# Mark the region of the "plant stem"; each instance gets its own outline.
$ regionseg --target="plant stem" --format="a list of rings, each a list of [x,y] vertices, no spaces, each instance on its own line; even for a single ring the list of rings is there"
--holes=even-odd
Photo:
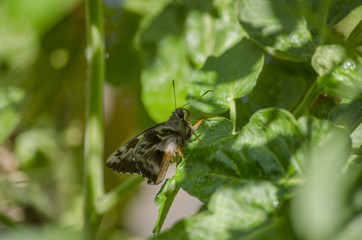
[[[308,91],[303,99],[296,108],[293,112],[294,116],[297,118],[298,118],[308,112],[308,111],[313,104],[317,98],[319,94],[319,90],[318,85],[316,80]]]
[[[103,154],[103,88],[105,64],[104,59],[104,48],[102,18],[102,5],[100,0],[86,0],[87,34],[87,52],[86,50],[88,65],[88,78],[86,94],[87,94],[85,142],[84,171],[84,224],[83,235],[84,239],[96,239],[98,229],[100,222],[100,217],[97,213],[96,202],[103,197],[104,192],[103,181],[103,163],[102,165]]]
[[[98,210],[98,214],[101,215],[105,213],[117,204],[122,197],[127,193],[134,189],[138,185],[145,180],[144,179],[144,178],[140,176],[132,176],[128,178],[123,184],[120,184],[117,188],[106,194],[100,202],[99,202],[97,210]]]
[[[235,134],[236,132],[236,104],[234,98],[230,103],[230,119],[233,124],[233,132],[231,133]]]

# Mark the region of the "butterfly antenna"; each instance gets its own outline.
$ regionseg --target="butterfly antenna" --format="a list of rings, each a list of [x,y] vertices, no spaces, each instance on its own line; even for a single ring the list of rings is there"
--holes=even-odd
[[[189,102],[182,106],[183,107],[195,101],[196,101],[205,95],[209,92],[214,92],[211,90],[207,90],[206,92],[197,98]]]
[[[175,109],[176,110],[177,106],[176,108],[177,104],[176,106],[176,100],[175,89],[175,85],[174,80],[172,80],[173,86],[174,97]]]

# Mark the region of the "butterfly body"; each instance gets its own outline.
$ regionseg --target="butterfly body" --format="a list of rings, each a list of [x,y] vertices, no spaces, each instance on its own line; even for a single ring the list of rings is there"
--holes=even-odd
[[[141,133],[127,142],[118,149],[107,159],[106,163],[108,167],[115,171],[125,173],[134,173],[142,175],[146,179],[149,184],[158,184],[163,181],[167,170],[172,160],[178,151],[183,158],[180,147],[184,146],[186,140],[187,140],[191,137],[191,133],[198,127],[199,123],[193,126],[188,122],[189,113],[186,109],[182,108],[176,108],[169,119],[165,122],[159,124]]]

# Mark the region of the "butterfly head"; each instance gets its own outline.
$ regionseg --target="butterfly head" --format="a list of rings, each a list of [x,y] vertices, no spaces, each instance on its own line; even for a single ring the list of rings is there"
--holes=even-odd
[[[183,119],[187,120],[190,115],[189,111],[187,109],[180,107],[181,108],[176,108],[175,113],[176,111],[176,114],[179,119]]]

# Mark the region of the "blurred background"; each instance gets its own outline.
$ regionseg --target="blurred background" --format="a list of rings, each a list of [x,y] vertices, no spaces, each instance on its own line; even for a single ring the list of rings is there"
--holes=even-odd
[[[83,144],[85,113],[86,53],[85,7],[83,0],[0,0],[0,196],[0,217],[35,227],[52,225],[69,227],[69,231],[80,230],[82,223]],[[105,159],[118,147],[131,137],[156,124],[148,115],[141,101],[141,92],[140,77],[142,67],[139,53],[135,45],[135,36],[139,28],[141,19],[152,9],[145,9],[143,1],[134,1],[130,8],[124,7],[125,1],[105,0],[104,5],[104,23],[106,38],[106,77],[107,83],[105,87]],[[102,234],[108,238],[118,234],[126,234],[142,237],[150,235],[157,216],[158,207],[154,203],[154,198],[162,184],[158,186],[152,186],[142,183],[138,190],[105,216],[101,228]],[[165,224],[166,228],[176,220],[196,212],[200,204],[197,199],[181,192],[177,197]],[[105,167],[104,172],[106,193],[123,181],[127,176],[115,173]],[[0,233],[9,230],[1,222]],[[175,174],[173,165],[168,174]],[[170,101],[173,105],[173,95],[170,91]],[[167,109],[170,115],[173,108]]]

